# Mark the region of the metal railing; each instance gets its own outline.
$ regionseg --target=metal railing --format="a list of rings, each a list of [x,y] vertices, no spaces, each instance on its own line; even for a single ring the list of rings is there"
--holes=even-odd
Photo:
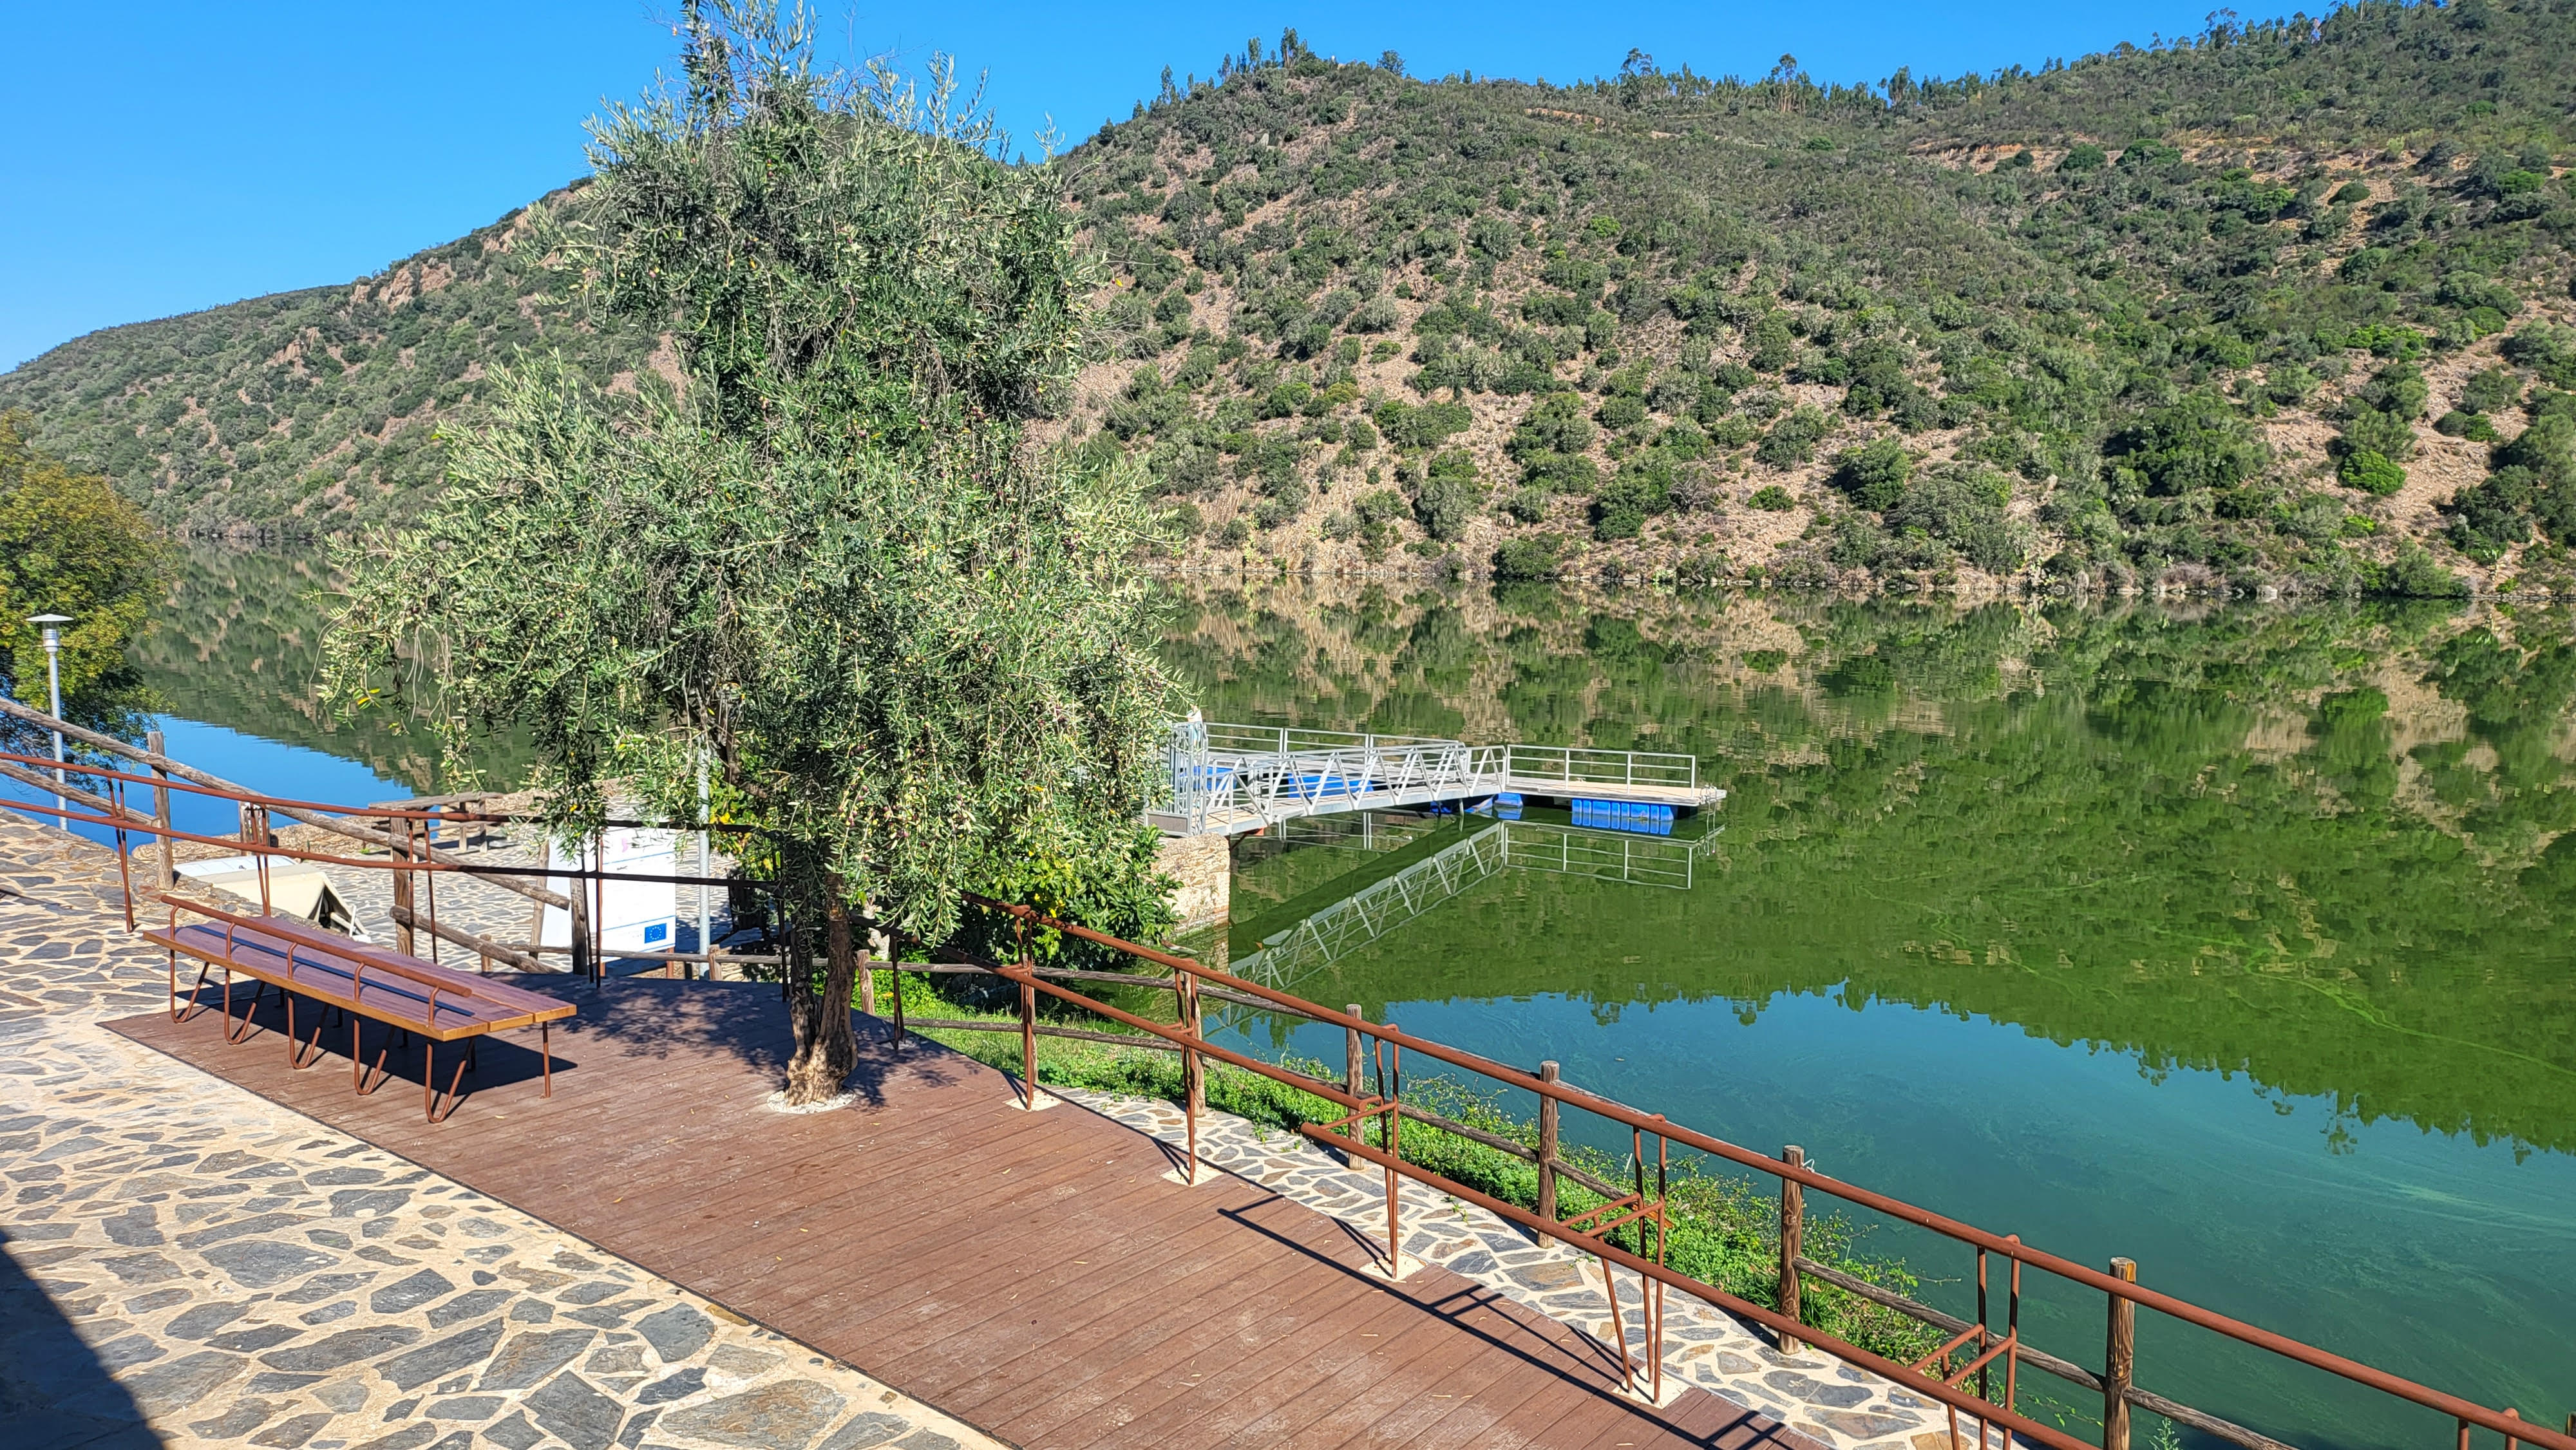
[[[1183,834],[1249,829],[1305,815],[1418,804],[1490,794],[1503,788],[1506,747],[1474,747],[1456,740],[1192,722],[1175,723],[1165,745],[1164,798],[1153,812],[1159,824]]]
[[[2132,1407],[2252,1450],[2289,1450],[2279,1440],[2135,1384],[2135,1316],[2141,1308],[2454,1420],[2461,1450],[2479,1429],[2502,1435],[2506,1449],[2576,1450],[2576,1415],[2563,1433],[2139,1285],[2134,1262],[2115,1258],[2108,1273],[1811,1169],[1794,1145],[1775,1158],[1563,1082],[1552,1062],[1532,1073],[1364,1018],[1356,1005],[1339,1012],[1244,977],[1003,902],[969,896],[971,903],[1019,922],[1022,960],[998,963],[947,946],[922,946],[931,964],[889,962],[873,968],[898,974],[896,1034],[902,1036],[900,973],[921,970],[980,973],[1019,984],[1018,1022],[915,1022],[916,1027],[1018,1032],[1022,1039],[1021,1091],[1034,1103],[1038,1088],[1037,1037],[1054,1035],[1178,1052],[1182,1058],[1189,1176],[1196,1178],[1206,1062],[1213,1061],[1307,1092],[1345,1111],[1332,1122],[1301,1124],[1302,1135],[1386,1175],[1386,1267],[1402,1272],[1399,1178],[1421,1183],[1600,1261],[1623,1375],[1661,1402],[1663,1292],[1676,1289],[1770,1332],[1784,1350],[1806,1346],[1939,1402],[1950,1415],[1951,1445],[1964,1444],[1958,1421],[1973,1420],[1981,1446],[1991,1425],[2004,1439],[2064,1450],[2088,1450],[2087,1442],[2016,1409],[2023,1366],[2103,1395],[2103,1450],[2132,1450]],[[1780,1200],[1780,1307],[1765,1307],[1673,1269],[1665,1261],[1667,1169],[1675,1146],[1778,1180]],[[1814,1260],[1802,1251],[1807,1194],[1823,1195],[1935,1234],[1974,1250],[1977,1318],[1965,1320]],[[1346,1076],[1336,1083],[1206,1040],[1201,1002],[1210,997],[1342,1029],[1349,1045]],[[1402,1067],[1407,1052],[1540,1100],[1537,1146],[1445,1118],[1402,1100]],[[2026,1269],[2105,1296],[2107,1332],[2099,1372],[2025,1342],[2019,1320]],[[1801,1322],[1802,1284],[1811,1279],[1843,1289],[1945,1333],[1932,1353],[1902,1364]],[[1400,1131],[1412,1120],[1535,1163],[1540,1173],[1537,1210],[1496,1198],[1404,1158]],[[1624,1188],[1584,1173],[1558,1156],[1563,1109],[1587,1113],[1631,1135],[1632,1182]],[[1169,975],[1039,969],[1027,955],[1026,932],[1050,929],[1164,969]],[[1073,980],[1173,992],[1178,1021],[1161,1023],[1074,989]],[[1612,1269],[1637,1274],[1646,1307],[1642,1362],[1632,1357]],[[1035,1006],[1041,994],[1125,1028],[1121,1034],[1039,1022]],[[1605,1202],[1566,1219],[1556,1211],[1556,1179],[1580,1181]],[[1379,1124],[1374,1144],[1358,1129]],[[1614,1241],[1627,1228],[1634,1248]]]
[[[1587,789],[1688,806],[1710,805],[1720,793],[1701,787],[1696,756],[1675,753],[1514,744],[1481,746],[1445,739],[1187,720],[1173,723],[1165,743],[1164,798],[1150,814],[1163,829],[1181,834],[1248,830],[1301,816],[1469,799],[1513,789],[1576,795]]]
[[[1687,754],[1514,744],[1509,747],[1508,773],[1516,787],[1541,781],[1570,786],[1644,786],[1698,789],[1698,758]]]

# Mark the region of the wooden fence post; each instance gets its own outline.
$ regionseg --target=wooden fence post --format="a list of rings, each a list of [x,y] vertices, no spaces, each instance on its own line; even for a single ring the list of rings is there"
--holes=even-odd
[[[163,892],[175,888],[175,841],[168,833],[172,828],[171,793],[167,784],[169,776],[165,765],[155,764],[152,769],[157,780],[154,789],[154,818],[163,833],[159,838],[157,851],[159,884]],[[156,760],[166,755],[163,731],[157,730],[147,731],[147,750]]]
[[[414,922],[415,886],[413,872],[402,866],[397,866],[393,872],[392,889],[397,951],[406,956],[417,956]],[[409,821],[387,816],[384,821],[387,835],[400,835],[399,858],[407,863],[412,857],[413,830]]]
[[[1796,1262],[1802,1252],[1803,1218],[1803,1185],[1785,1177],[1781,1184],[1779,1236],[1780,1266],[1778,1313],[1793,1323],[1800,1322],[1802,1278]],[[1793,1167],[1804,1167],[1803,1147],[1791,1144],[1782,1149],[1782,1160]],[[1778,1348],[1783,1352],[1795,1352],[1802,1342],[1786,1328],[1778,1334]]]
[[[1553,1223],[1557,1218],[1557,1163],[1559,1155],[1560,1106],[1557,1099],[1543,1094],[1539,1099],[1537,1161],[1538,1185],[1537,1214]],[[1554,1059],[1540,1062],[1538,1076],[1542,1082],[1553,1085],[1560,1081],[1560,1065]]]
[[[1361,1097],[1363,1088],[1363,1037],[1357,1027],[1346,1029],[1346,1073],[1345,1090],[1352,1097]],[[1346,1005],[1346,1014],[1354,1020],[1362,1018],[1361,1003]]]
[[[1385,1115],[1382,1133],[1382,1144],[1391,1160],[1401,1161],[1400,1133],[1401,1047],[1382,1038],[1377,1045],[1383,1062],[1392,1069],[1392,1081],[1383,1081],[1391,1110]],[[1400,1211],[1400,1181],[1398,1171],[1390,1164],[1384,1171],[1387,1206],[1389,1255],[1386,1269],[1390,1280],[1402,1279],[1404,1273],[1401,1256]],[[1391,1020],[1385,1027],[1390,1034],[1397,1029]]]
[[[1184,1048],[1182,1055],[1188,1162],[1184,1172],[1184,1183],[1195,1187],[1198,1162],[1198,1123],[1205,1104],[1204,1064],[1200,1053],[1192,1046]],[[1181,1027],[1193,1044],[1203,1040],[1203,1017],[1196,974],[1183,970],[1176,970],[1178,1011]]]
[[[2131,1450],[2131,1417],[2126,1395],[2134,1375],[2135,1346],[2134,1342],[2135,1302],[2114,1294],[2108,1300],[2108,1322],[2104,1384],[2104,1450]],[[2126,1283],[2137,1283],[2137,1265],[2129,1258],[2113,1258],[2108,1266],[2112,1276]]]
[[[568,937],[571,950],[571,973],[588,978],[594,967],[590,938],[587,883],[576,877],[565,878],[568,907]]]
[[[1033,1111],[1037,1106],[1037,1096],[1035,1048],[1035,988],[1024,980],[1019,986],[1019,1014],[1023,1048],[1024,1105]],[[1020,965],[1031,969],[1032,964],[1025,957]]]

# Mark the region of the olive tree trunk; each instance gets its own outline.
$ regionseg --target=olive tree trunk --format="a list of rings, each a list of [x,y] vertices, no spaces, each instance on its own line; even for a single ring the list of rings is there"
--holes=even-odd
[[[806,990],[790,992],[790,1010],[795,1049],[786,1074],[785,1104],[792,1107],[827,1101],[839,1094],[858,1061],[852,1002],[856,976],[856,958],[850,909],[836,888],[826,913],[827,936],[825,969],[817,991],[801,950],[790,948],[792,980],[806,984]]]

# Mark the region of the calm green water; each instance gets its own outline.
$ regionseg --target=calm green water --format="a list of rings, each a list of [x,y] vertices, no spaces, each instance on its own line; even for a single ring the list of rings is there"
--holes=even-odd
[[[1564,837],[1544,816],[1510,829],[1517,864],[1477,875],[1406,923],[1329,959],[1290,962],[1296,989],[1516,1063],[1557,1058],[1570,1078],[1745,1144],[1801,1143],[1823,1170],[2092,1263],[2133,1256],[2150,1284],[2553,1425],[2576,1401],[2576,834],[2576,651],[2564,612],[2442,609],[1966,610],[1783,597],[1382,590],[1286,584],[1247,591],[1177,590],[1167,658],[1210,718],[1692,752],[1731,794],[1695,855],[1644,846],[1629,882],[1555,873],[1526,865]],[[438,784],[422,739],[334,727],[312,704],[319,636],[310,559],[200,549],[138,662],[178,715],[356,762],[410,790]],[[2304,1445],[2429,1445],[2447,1426],[2143,1316],[2140,1382]],[[1483,821],[1306,831],[1238,849],[1235,956],[1362,886],[1491,828]],[[2034,1290],[2029,1337],[2082,1363],[2100,1357],[2100,1300]],[[1967,1256],[1883,1227],[1869,1247],[1908,1258],[1943,1303],[1969,1302]],[[1251,1028],[1260,1040],[1337,1061],[1341,1045]],[[509,777],[526,761],[505,741],[484,762]]]
[[[1170,653],[1211,717],[1693,752],[1731,793],[1686,887],[1506,867],[1336,960],[1293,962],[1294,988],[1514,1062],[1557,1058],[1570,1078],[1743,1143],[1801,1143],[1824,1170],[2094,1264],[2128,1255],[2152,1285],[2555,1426],[2576,1398],[2576,870],[2569,711],[2576,661],[2563,613],[2397,609],[1968,610],[1750,597],[1415,594],[1288,587],[1189,596]],[[2146,1323],[2139,1382],[2303,1444],[2431,1444],[2445,1424],[2167,1324]],[[1474,821],[1413,841],[1391,823],[1371,834],[1238,847],[1233,948],[1238,957],[1357,886],[1487,827]],[[2031,1338],[2083,1363],[2101,1355],[2100,1299],[2040,1293]],[[1870,1246],[1908,1257],[1954,1307],[1972,1302],[1966,1254],[1884,1227]],[[1338,1042],[1289,1037],[1274,1039],[1338,1061]]]

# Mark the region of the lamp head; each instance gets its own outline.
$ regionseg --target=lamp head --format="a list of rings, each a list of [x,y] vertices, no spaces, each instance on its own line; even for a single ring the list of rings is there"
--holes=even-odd
[[[49,651],[58,650],[60,642],[60,626],[72,622],[72,617],[58,614],[48,613],[30,617],[29,622],[42,626],[42,644]]]

